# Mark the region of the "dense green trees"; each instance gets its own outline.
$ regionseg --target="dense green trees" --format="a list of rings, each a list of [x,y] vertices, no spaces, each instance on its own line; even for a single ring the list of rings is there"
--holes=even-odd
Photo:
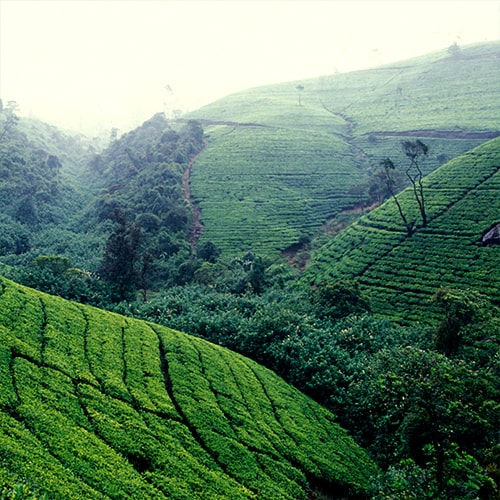
[[[137,268],[140,256],[139,251],[141,240],[141,235],[140,228],[134,224],[127,225],[124,220],[109,237],[107,241],[100,270],[100,274],[105,280],[109,282],[111,289],[111,300],[115,302],[132,298],[135,290],[138,284],[138,278],[139,272]]]
[[[479,365],[492,363],[497,354],[500,341],[500,318],[498,314],[498,309],[491,304],[487,297],[473,290],[461,290],[442,288],[437,291],[434,297],[435,302],[444,315],[436,329],[435,342],[437,349],[449,356],[454,358],[458,357]]]
[[[468,456],[479,466],[479,460],[484,459],[484,452],[491,453],[496,441],[494,427],[499,422],[490,410],[498,393],[498,383],[486,372],[479,372],[462,361],[455,361],[431,351],[409,346],[381,350],[369,360],[365,367],[366,374],[350,387],[350,395],[355,405],[351,414],[356,416],[358,437],[371,451],[379,463],[386,467],[410,459],[418,466],[432,472],[431,478],[437,494],[434,499],[443,494],[445,498],[458,498],[469,487],[457,480],[454,460]],[[494,483],[487,473],[488,463],[483,463],[481,482],[476,486],[492,495],[494,491]],[[471,485],[467,494],[472,494],[476,487]]]
[[[336,319],[356,313],[358,314],[369,311],[369,304],[367,300],[362,297],[357,283],[345,280],[336,280],[328,282],[318,285],[313,292],[313,300],[316,304],[318,317],[328,317]]]
[[[373,498],[445,498],[494,498],[498,489],[498,467],[497,430],[500,426],[498,400],[500,389],[496,360],[499,351],[499,310],[485,298],[471,291],[443,290],[436,294],[435,305],[442,310],[442,323],[435,327],[425,326],[402,327],[351,308],[359,299],[355,285],[347,283],[330,283],[312,293],[294,284],[294,278],[289,274],[283,288],[267,274],[267,285],[258,296],[250,289],[238,294],[198,285],[171,289],[141,305],[123,307],[118,310],[189,332],[243,353],[271,368],[297,387],[334,411],[338,420],[373,455],[385,472],[374,485]],[[459,336],[461,344],[452,351],[440,352],[445,329]],[[327,299],[324,312],[320,307],[323,299]]]
[[[7,130],[0,145],[0,196],[0,252],[3,262],[15,265],[7,271],[15,279],[43,291],[128,314],[191,333],[244,354],[265,365],[336,413],[339,422],[374,456],[385,471],[374,485],[373,498],[493,498],[498,491],[499,461],[497,430],[500,426],[498,360],[500,327],[498,309],[485,297],[472,290],[442,289],[435,294],[433,304],[422,304],[422,316],[427,310],[441,321],[435,326],[402,327],[369,314],[370,308],[358,281],[322,278],[313,290],[296,280],[295,270],[282,260],[274,261],[249,251],[228,258],[210,241],[201,242],[196,251],[187,241],[191,212],[185,198],[183,175],[192,158],[203,146],[203,131],[197,122],[171,124],[158,114],[137,129],[112,141],[70,185],[65,154],[56,154],[54,147],[39,148],[14,126]],[[412,166],[413,192],[418,200],[414,212],[425,223],[426,200],[421,189],[421,177],[413,162],[426,152],[423,143],[410,142],[404,151]],[[384,186],[379,175],[372,195],[383,199],[400,181]],[[92,191],[73,201],[79,182],[86,182]],[[367,243],[362,235],[355,261],[364,266],[361,248]],[[405,278],[409,287],[420,286],[409,277]],[[413,232],[414,218],[405,221]],[[372,244],[370,251],[380,254],[378,246]],[[393,248],[393,241],[381,251]]]
[[[0,207],[3,214],[28,227],[32,227],[38,223],[47,224],[61,220],[61,205],[65,203],[70,194],[69,189],[64,192],[61,185],[61,164],[58,157],[38,148],[29,142],[24,134],[13,126],[4,131],[3,137],[0,143],[0,177],[3,181],[0,185]]]
[[[108,303],[107,298],[110,292],[98,275],[74,267],[70,259],[62,256],[49,256],[39,255],[28,265],[11,269],[10,276],[17,281],[36,289],[82,303],[86,303],[103,306]]]
[[[94,159],[91,166],[95,185],[101,190],[95,203],[96,213],[91,217],[107,236],[107,243],[103,251],[103,258],[100,268],[104,277],[116,290],[111,295],[113,302],[132,297],[138,289],[146,296],[145,290],[152,286],[181,283],[191,276],[191,250],[186,241],[191,215],[185,197],[182,181],[182,176],[191,158],[203,145],[203,131],[200,125],[191,121],[176,129],[172,129],[162,114],[158,114],[133,131],[112,142],[102,154]],[[114,228],[109,234],[110,222]]]

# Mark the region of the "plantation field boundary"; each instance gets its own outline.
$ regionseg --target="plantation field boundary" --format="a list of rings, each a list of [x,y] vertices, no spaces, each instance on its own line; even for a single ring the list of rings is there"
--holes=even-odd
[[[190,243],[194,250],[196,250],[199,239],[203,230],[203,225],[201,222],[201,211],[198,205],[193,198],[191,194],[190,183],[190,178],[193,166],[198,156],[204,150],[202,149],[190,160],[182,176],[182,181],[184,193],[184,197],[191,210],[192,215],[189,227],[187,241]]]
[[[485,132],[451,131],[441,130],[435,129],[437,130],[428,129],[430,130],[419,130],[397,131],[379,131],[371,132],[370,135],[377,136],[402,137],[417,137],[424,138],[432,137],[450,139],[475,139],[488,140],[500,136],[500,131]]]
[[[202,499],[209,497],[246,498],[306,499],[308,489],[328,486],[345,493],[365,491],[376,468],[368,457],[336,423],[332,415],[271,372],[246,358],[203,340],[157,325],[128,318],[40,293],[0,278],[0,380],[3,389],[0,395],[0,447],[6,451],[0,464],[0,476],[10,475],[13,484],[24,482],[34,484],[54,498],[149,498]],[[32,460],[25,460],[28,449]]]
[[[500,208],[498,189],[500,178],[500,160],[498,146],[500,139],[496,138],[455,159],[424,178],[428,222],[425,228],[420,224],[412,190],[408,188],[397,196],[409,219],[416,221],[415,232],[409,237],[392,199],[362,217],[314,254],[310,268],[305,273],[304,278],[316,283],[334,278],[355,279],[372,302],[374,312],[395,317],[418,320],[420,311],[439,287],[472,287],[496,300],[500,299],[498,287],[500,258],[497,248],[484,246],[481,239],[486,230],[497,221]],[[431,320],[433,316],[428,314],[427,319]]]
[[[258,254],[276,256],[286,249],[319,235],[326,223],[348,209],[372,206],[374,201],[368,194],[382,160],[389,157],[399,164],[406,160],[401,150],[401,139],[408,138],[424,140],[430,148],[425,170],[427,174],[454,158],[500,134],[498,126],[499,90],[493,83],[499,79],[498,57],[500,45],[494,42],[478,46],[464,47],[459,56],[454,57],[445,51],[384,67],[343,74],[328,75],[301,82],[288,82],[255,88],[228,96],[189,114],[188,118],[198,120],[206,129],[208,145],[195,162],[190,176],[192,193],[198,204],[204,229],[199,242],[212,242],[225,255],[234,256],[251,251]]]

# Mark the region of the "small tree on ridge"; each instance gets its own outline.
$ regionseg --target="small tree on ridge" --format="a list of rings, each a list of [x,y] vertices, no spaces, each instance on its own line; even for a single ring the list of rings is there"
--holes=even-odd
[[[403,150],[406,156],[410,159],[410,163],[405,172],[413,187],[414,195],[418,205],[422,220],[423,227],[427,227],[427,217],[425,209],[424,189],[422,184],[423,174],[419,162],[419,157],[422,155],[427,155],[428,147],[424,143],[417,139],[416,141],[403,141],[402,144]]]
[[[419,208],[423,227],[427,227],[427,216],[425,206],[425,202],[423,182],[423,173],[419,162],[421,155],[427,155],[428,147],[424,143],[417,139],[416,141],[403,141],[402,144],[403,151],[410,161],[405,171],[407,177],[412,185],[414,196]],[[415,221],[408,221],[398,200],[394,188],[394,180],[391,171],[395,170],[396,167],[390,158],[386,158],[381,163],[385,173],[385,179],[387,188],[397,206],[400,215],[407,230],[408,237],[412,235],[414,230]]]
[[[409,222],[404,213],[394,190],[394,180],[391,171],[395,170],[395,166],[393,162],[388,157],[381,162],[381,165],[384,169],[386,186],[397,207],[402,220],[407,230],[407,235],[410,236],[413,234],[414,221]]]

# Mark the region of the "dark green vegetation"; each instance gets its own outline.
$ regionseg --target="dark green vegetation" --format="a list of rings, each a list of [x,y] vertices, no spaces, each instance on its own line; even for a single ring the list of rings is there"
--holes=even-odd
[[[97,184],[101,188],[93,209],[85,223],[89,229],[96,225],[108,230],[113,229],[107,240],[100,268],[101,275],[112,285],[111,300],[122,300],[133,295],[137,288],[147,289],[159,282],[163,284],[184,282],[189,276],[189,260],[191,256],[191,245],[186,241],[191,217],[191,210],[185,197],[183,175],[191,159],[203,145],[203,132],[199,124],[190,122],[176,130],[172,129],[162,114],[157,114],[138,128],[114,142],[100,155],[95,158],[91,167],[98,180]]]
[[[428,173],[448,160],[499,134],[500,80],[499,43],[463,48],[458,54],[445,51],[398,64],[368,70],[322,77],[301,82],[302,90],[297,91],[297,82],[261,87],[229,96],[188,115],[202,122],[209,137],[208,146],[194,164],[192,176],[192,194],[200,205],[204,227],[201,241],[211,241],[225,253],[238,255],[249,250],[262,254],[275,254],[314,235],[326,221],[347,209],[367,207],[380,202],[386,195],[380,185],[379,165],[382,158],[391,157],[397,163],[404,159],[399,142],[406,138],[420,138],[429,148],[429,155],[422,167],[424,173]]]
[[[189,122],[174,129],[160,113],[136,129],[113,141],[100,154],[72,146],[72,139],[57,131],[53,135],[61,146],[55,155],[53,143],[46,143],[43,150],[39,144],[43,137],[30,120],[21,120],[5,132],[0,145],[3,179],[0,188],[0,202],[5,208],[1,215],[0,253],[5,263],[14,266],[18,271],[15,278],[29,285],[79,301],[100,304],[127,299],[135,296],[136,291],[162,285],[184,283],[192,274],[191,266],[192,248],[187,240],[192,210],[184,195],[183,175],[191,159],[203,145],[203,131],[197,123]],[[53,265],[52,259],[59,259],[62,254],[66,260],[65,266]],[[79,154],[82,165],[75,164],[70,155]],[[7,120],[5,111],[0,116],[5,124]]]
[[[487,246],[482,240],[484,234],[500,220],[500,139],[495,139],[451,161],[426,177],[424,181],[428,219],[427,226],[423,226],[411,187],[398,195],[402,209],[408,214],[409,220],[416,222],[413,234],[409,236],[393,200],[388,200],[385,204],[362,217],[314,254],[312,264],[305,274],[305,278],[317,283],[334,279],[355,279],[370,301],[373,311],[386,316],[396,317],[405,322],[432,318],[426,311],[430,297],[438,287],[473,288],[489,296],[496,302],[500,302],[500,255],[498,246]]]
[[[25,482],[54,498],[145,498],[203,498],[305,498],[311,487],[319,487],[336,494],[366,491],[376,469],[366,453],[334,422],[331,414],[273,374],[250,360],[217,346],[163,327],[123,317],[49,296],[2,280],[0,284],[0,381],[0,482],[13,485]]]
[[[74,186],[71,181],[76,169],[90,159],[90,153],[87,145],[77,138],[66,136],[55,128],[33,120],[18,120],[15,105],[11,103],[0,114],[0,254],[5,257],[12,256],[13,261],[20,263],[33,247],[37,246],[62,223],[66,223],[69,213],[73,213],[79,205],[81,194]]]
[[[238,351],[264,364],[335,413],[340,424],[351,432],[356,441],[368,450],[385,472],[372,486],[371,498],[495,498],[498,487],[500,459],[498,446],[500,379],[498,369],[498,355],[500,348],[500,312],[485,296],[473,291],[441,289],[422,313],[439,319],[434,326],[399,327],[387,320],[373,318],[365,312],[366,304],[354,283],[333,281],[308,292],[288,281],[286,286],[269,288],[260,295],[219,293],[209,288],[182,287],[172,289],[142,305],[138,304],[125,312],[190,332]]]
[[[385,68],[261,88],[231,96],[196,112],[199,121],[167,121],[160,113],[120,138],[113,134],[107,148],[30,120],[18,120],[10,103],[0,114],[0,241],[0,274],[29,286],[75,301],[68,303],[4,282],[0,316],[9,320],[2,328],[2,383],[9,453],[0,454],[0,497],[33,498],[49,490],[63,496],[75,479],[111,498],[159,492],[209,491],[226,499],[246,493],[265,498],[273,488],[312,499],[342,495],[350,485],[370,498],[497,498],[499,481],[500,375],[498,371],[499,335],[499,165],[498,112],[498,43],[433,55]],[[265,366],[327,409],[377,463],[381,472],[373,478],[371,462],[338,475],[337,446],[323,453],[323,422],[330,414],[312,418],[305,437],[301,420],[315,405],[284,384],[273,393],[271,375],[246,358]],[[48,464],[42,472],[34,464],[27,441]],[[167,329],[182,331],[235,351],[238,355]],[[125,315],[118,316],[79,305],[78,301]],[[116,480],[108,477],[110,462],[117,465]],[[93,482],[86,481],[91,467],[100,471]],[[68,463],[77,464],[64,481]],[[284,393],[290,412],[282,413]]]

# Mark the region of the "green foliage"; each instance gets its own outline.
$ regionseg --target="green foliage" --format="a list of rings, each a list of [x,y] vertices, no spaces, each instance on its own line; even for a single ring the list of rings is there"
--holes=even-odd
[[[405,459],[395,466],[389,467],[387,473],[382,475],[378,481],[374,484],[371,498],[375,500],[402,499],[430,499],[445,500],[451,498],[471,499],[484,498],[494,498],[496,488],[493,482],[478,465],[476,459],[464,452],[459,450],[457,444],[453,444],[445,454],[445,465],[447,476],[446,484],[441,486],[437,484],[435,475],[436,471],[435,460],[428,463],[429,467],[424,468],[419,466],[411,459]],[[430,445],[426,447],[426,452],[429,456],[434,455],[434,448]]]
[[[371,460],[334,421],[332,415],[269,371],[249,360],[202,340],[168,329],[51,297],[2,279],[0,294],[0,378],[3,388],[0,398],[0,475],[8,492],[25,479],[29,482],[36,478],[36,488],[53,498],[260,498],[305,499],[310,486],[320,483],[336,491],[361,493],[367,490],[376,468]]]
[[[91,154],[83,150],[84,145],[63,135],[55,129],[35,121],[23,120],[15,127],[11,127],[0,145],[0,169],[5,169],[4,182],[0,183],[0,208],[5,205],[0,221],[0,254],[5,262],[15,266],[12,277],[30,286],[68,298],[99,305],[108,304],[125,298],[132,299],[139,289],[145,298],[147,290],[159,283],[163,285],[181,283],[191,278],[194,268],[190,245],[186,242],[190,211],[183,194],[182,176],[188,161],[203,145],[203,129],[195,122],[189,122],[173,130],[162,115],[156,115],[141,127],[115,141],[86,168],[82,165]],[[73,262],[82,272],[59,272],[49,266],[35,264],[44,255],[58,255]],[[100,270],[104,279],[98,280]]]
[[[208,241],[199,247],[197,251],[197,256],[201,259],[205,261],[210,263],[214,263],[220,255],[220,251],[212,242]]]
[[[442,313],[443,318],[436,328],[435,339],[436,348],[447,355],[473,361],[479,365],[492,363],[500,347],[500,316],[498,308],[493,306],[488,298],[473,290],[439,289],[434,296],[434,300]]]
[[[14,279],[26,285],[51,294],[56,295],[83,303],[88,303],[99,304],[106,292],[102,283],[94,274],[72,267],[72,262],[68,257],[39,255],[27,266],[9,270],[9,275]]]
[[[127,225],[123,222],[119,226],[110,236],[107,241],[103,257],[103,261],[100,269],[100,273],[104,279],[111,283],[113,291],[111,299],[114,301],[120,301],[129,298],[134,291],[138,280],[137,264],[139,259],[139,249],[141,237],[140,227],[133,225]]]
[[[356,282],[350,282],[343,280],[334,280],[336,281],[320,284],[314,291],[314,296],[313,301],[317,304],[319,317],[328,317],[336,319],[347,316],[351,314],[359,314],[369,310],[369,305],[367,301],[361,297],[359,287]]]
[[[326,77],[297,86],[281,84],[238,93],[194,113],[200,121],[167,122],[161,113],[113,142],[98,155],[94,145],[32,120],[17,120],[14,103],[0,109],[0,250],[2,272],[40,290],[154,321],[158,326],[52,298],[2,280],[0,288],[0,494],[33,498],[305,498],[309,495],[365,493],[370,486],[373,498],[494,498],[498,491],[498,394],[499,313],[489,298],[498,303],[498,248],[481,245],[481,235],[498,220],[498,138],[432,171],[498,133],[497,44],[487,44],[354,74]],[[303,282],[316,284],[313,291],[294,283],[294,270],[274,257],[280,252],[306,268],[310,251],[318,246],[313,237],[325,220],[334,217],[326,230],[334,232],[403,187],[404,175],[387,180],[379,162],[390,157],[392,166],[414,161],[420,151],[429,159],[409,175],[415,187],[396,195],[408,220],[403,225],[391,200],[358,220],[315,254]],[[257,360],[334,412],[337,419],[384,467],[376,482],[373,462],[333,422],[333,416],[250,360],[168,328],[190,332]],[[200,207],[204,230],[198,246],[189,232],[193,200],[185,200],[189,185]],[[405,329],[379,317],[388,316],[416,326]],[[368,303],[378,317],[367,316]]]
[[[243,353],[268,366],[298,388],[333,410],[340,422],[368,449],[385,470],[373,493],[378,498],[400,498],[408,493],[408,498],[427,498],[418,493],[424,491],[429,498],[438,498],[438,493],[453,498],[458,490],[472,495],[475,490],[466,484],[479,482],[483,498],[494,498],[498,454],[496,450],[496,430],[500,424],[497,400],[499,392],[497,369],[498,351],[498,310],[481,295],[471,291],[448,290],[443,292],[451,302],[465,303],[475,314],[467,316],[462,347],[447,356],[435,352],[435,328],[419,325],[403,328],[365,314],[361,316],[351,315],[339,320],[319,316],[318,297],[292,286],[290,280],[281,294],[276,287],[267,289],[259,296],[248,294],[236,296],[206,288],[185,287],[156,298],[133,313],[180,328]],[[225,386],[229,383],[222,364],[217,370]],[[470,465],[458,472],[462,458]],[[446,309],[439,313],[443,323],[447,322]],[[428,303],[428,312],[434,306]]]
[[[13,219],[12,217],[5,214],[0,214],[0,255],[6,255],[13,254],[18,255],[29,251],[30,247],[30,234],[27,228],[21,223]]]
[[[297,82],[258,87],[228,96],[189,114],[204,124],[210,139],[207,147],[194,164],[191,179],[192,192],[201,209],[204,226],[203,241],[210,240],[225,253],[232,255],[252,250],[264,255],[273,255],[296,243],[303,232],[311,235],[320,230],[325,221],[350,208],[370,206],[388,193],[368,191],[381,160],[389,156],[398,164],[407,159],[402,151],[394,153],[402,140],[413,142],[419,137],[429,148],[429,161],[421,167],[424,175],[447,161],[499,134],[497,121],[500,93],[495,83],[499,77],[497,61],[499,46],[496,42],[462,49],[462,58],[452,58],[444,51],[404,62],[363,71],[325,76],[301,83],[300,104],[297,103]]]
[[[34,486],[30,485],[25,482],[21,482],[13,486],[8,485],[4,487],[0,490],[0,498],[3,500],[48,500],[49,498],[46,493],[39,494]]]
[[[189,278],[189,261],[191,256],[186,244],[187,234],[191,216],[185,197],[182,178],[189,161],[203,146],[203,130],[198,123],[190,121],[177,130],[172,129],[162,114],[158,114],[136,129],[114,141],[101,155],[95,158],[93,168],[94,183],[100,186],[101,192],[95,203],[95,212],[91,217],[97,226],[102,226],[108,238],[100,268],[104,277],[117,289],[111,291],[113,301],[130,297],[137,288],[145,290],[156,283],[173,284]],[[117,226],[110,235],[107,228],[110,221]],[[178,271],[184,265],[183,273]]]
[[[484,460],[485,451],[495,446],[496,439],[494,430],[498,425],[498,407],[495,401],[499,391],[498,381],[489,369],[479,370],[472,364],[460,360],[454,361],[432,352],[408,346],[395,349],[385,349],[378,352],[364,363],[364,373],[358,374],[359,380],[350,386],[349,391],[353,404],[349,416],[357,420],[358,440],[370,449],[379,462],[388,466],[410,457],[420,467],[438,494],[431,494],[432,498],[455,498],[476,489],[470,483],[477,483],[477,491],[484,486],[489,493],[483,498],[494,498],[495,486],[488,474],[485,461],[480,467],[477,460]]]
[[[225,254],[232,256],[251,250],[262,255],[275,255],[277,251],[297,242],[302,234],[315,232],[321,223],[334,211],[338,211],[356,200],[348,194],[349,188],[362,179],[354,167],[354,160],[347,144],[328,132],[312,134],[291,127],[272,129],[260,126],[246,126],[234,127],[228,126],[210,131],[210,143],[197,159],[191,177],[191,190],[202,211],[204,227],[201,242],[211,241]]]
[[[63,254],[74,240],[74,230],[69,238],[67,232],[62,244],[60,239],[51,237],[54,230],[61,232],[63,227],[72,224],[72,218],[82,207],[82,192],[77,189],[73,180],[76,170],[88,157],[86,146],[80,139],[67,136],[55,128],[34,120],[22,118],[16,121],[2,136],[0,143],[0,210],[2,214],[0,218],[0,255],[3,261],[16,266],[29,266],[33,260],[41,254]],[[0,114],[0,127],[5,124],[5,112]],[[82,262],[81,253],[77,258]],[[76,251],[72,256],[78,256]]]
[[[428,302],[439,287],[463,288],[468,287],[475,289],[496,301],[500,300],[498,283],[499,279],[499,255],[497,247],[486,247],[481,244],[482,234],[497,218],[500,207],[498,195],[499,169],[499,139],[494,139],[445,165],[424,179],[428,224],[426,228],[418,228],[409,239],[391,200],[361,218],[313,255],[313,263],[304,275],[309,281],[318,283],[330,279],[340,278],[358,281],[361,292],[367,296],[374,312],[391,316],[398,315],[402,321],[423,320],[422,313],[426,309],[426,318],[430,320],[436,315],[428,313]],[[397,196],[409,220],[419,217],[411,188]]]

